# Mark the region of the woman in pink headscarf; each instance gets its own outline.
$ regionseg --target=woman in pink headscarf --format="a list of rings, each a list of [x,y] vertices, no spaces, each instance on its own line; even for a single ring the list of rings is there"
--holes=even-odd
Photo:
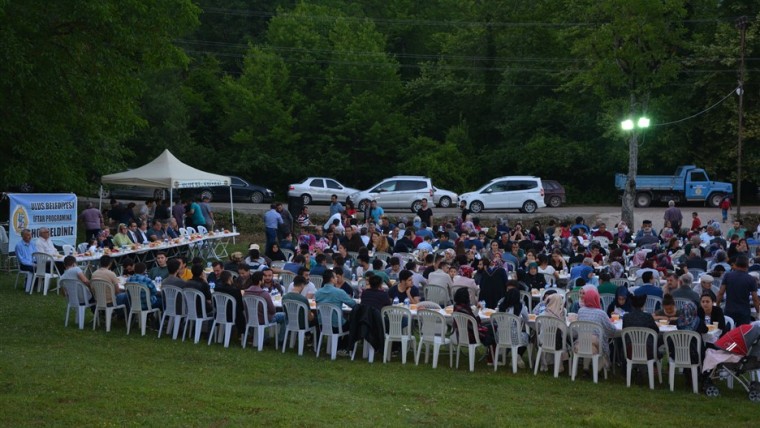
[[[584,288],[582,300],[583,304],[578,311],[578,321],[589,321],[600,325],[602,329],[602,337],[598,338],[603,357],[607,360],[599,367],[605,367],[606,361],[609,361],[609,346],[608,339],[614,337],[615,327],[608,317],[606,313],[601,307],[600,295],[595,287]]]

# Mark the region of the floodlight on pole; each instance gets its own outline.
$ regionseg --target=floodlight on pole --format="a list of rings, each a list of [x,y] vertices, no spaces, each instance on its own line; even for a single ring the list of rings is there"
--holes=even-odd
[[[648,128],[650,125],[650,119],[646,117],[642,117],[638,119],[638,124],[637,124],[639,128]]]
[[[627,131],[635,129],[634,128],[634,121],[630,119],[628,119],[623,121],[622,120],[621,125],[622,129]]]

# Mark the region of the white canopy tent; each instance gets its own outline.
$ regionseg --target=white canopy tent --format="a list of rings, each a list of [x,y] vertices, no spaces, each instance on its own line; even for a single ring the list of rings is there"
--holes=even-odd
[[[175,189],[197,188],[217,186],[229,186],[230,198],[231,221],[234,229],[234,209],[231,181],[231,177],[208,173],[197,169],[183,163],[167,150],[149,163],[138,168],[118,173],[102,176],[101,181],[100,203],[102,206],[102,184],[109,184],[127,186],[134,186],[154,188],[168,188],[170,193],[170,201],[173,201],[173,193]]]

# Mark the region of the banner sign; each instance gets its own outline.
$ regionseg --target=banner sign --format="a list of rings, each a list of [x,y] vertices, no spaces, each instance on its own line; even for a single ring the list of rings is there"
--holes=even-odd
[[[9,251],[14,251],[16,245],[21,239],[21,230],[30,229],[32,233],[32,239],[37,239],[40,228],[47,227],[50,231],[50,236],[56,246],[67,244],[76,247],[77,223],[77,198],[75,194],[8,194],[10,201],[9,238]]]
[[[214,187],[221,186],[228,187],[230,184],[228,180],[185,180],[183,181],[174,181],[173,186],[177,189],[195,188],[206,187]]]

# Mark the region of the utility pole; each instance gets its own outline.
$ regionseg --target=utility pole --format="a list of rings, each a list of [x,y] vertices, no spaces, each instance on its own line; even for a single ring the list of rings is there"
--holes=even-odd
[[[738,135],[737,158],[737,194],[736,198],[737,206],[737,218],[741,218],[741,194],[742,172],[742,160],[743,114],[743,86],[745,75],[745,43],[746,29],[748,22],[747,16],[741,16],[736,21],[736,26],[740,31],[740,55],[739,78],[737,92],[739,97],[738,110]]]

